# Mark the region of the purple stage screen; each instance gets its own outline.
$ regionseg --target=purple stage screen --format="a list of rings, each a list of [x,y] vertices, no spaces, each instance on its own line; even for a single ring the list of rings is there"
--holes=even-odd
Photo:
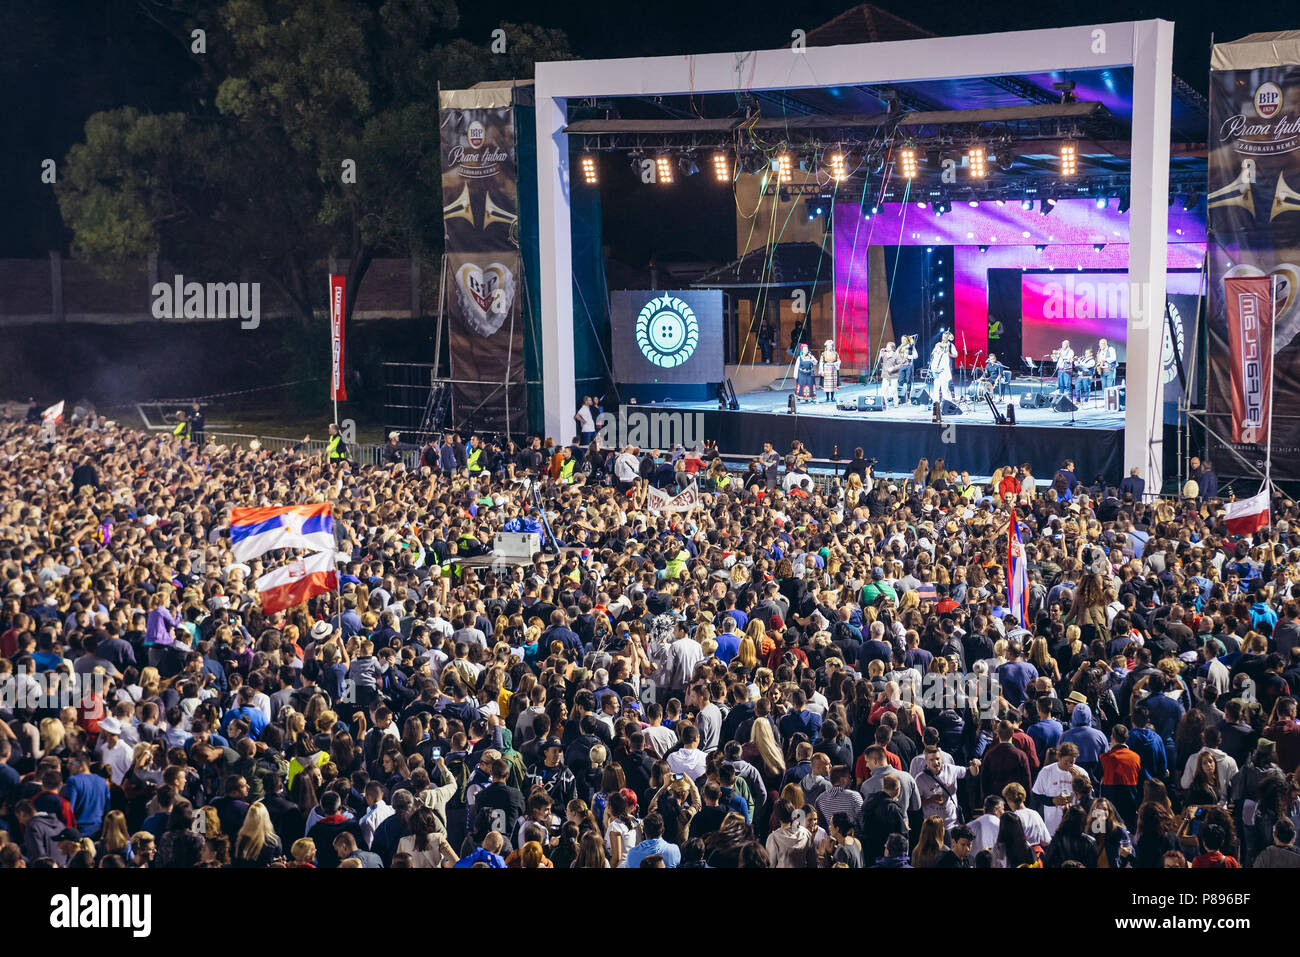
[[[976,207],[955,203],[951,212],[941,216],[914,203],[884,205],[875,215],[864,216],[856,203],[839,203],[834,207],[836,321],[841,353],[849,366],[865,365],[872,339],[880,337],[882,317],[873,323],[869,314],[869,246],[953,246],[953,315],[958,347],[964,359],[988,351],[988,269],[1018,268],[1030,271],[1101,270],[1123,273],[1128,267],[1128,214],[1119,212],[1115,201],[1100,209],[1091,198],[1060,200],[1048,217],[1012,201],[1002,205],[986,201]],[[1205,223],[1197,210],[1186,211],[1175,205],[1168,210],[1168,264],[1170,269],[1200,269],[1204,257]]]
[[[1061,341],[1068,338],[1075,353],[1081,355],[1086,347],[1096,349],[1099,338],[1106,338],[1115,347],[1120,363],[1126,359],[1126,338],[1130,284],[1126,273],[1086,273],[1067,271],[1024,273],[1021,280],[1022,351],[1025,357],[1040,359],[1060,347]],[[1167,295],[1199,295],[1202,290],[1200,273],[1170,273],[1166,277]]]

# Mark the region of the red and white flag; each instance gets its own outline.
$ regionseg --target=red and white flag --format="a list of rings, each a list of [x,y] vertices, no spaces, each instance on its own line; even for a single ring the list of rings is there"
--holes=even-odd
[[[344,347],[345,343],[344,328],[346,276],[338,274],[329,274],[329,298],[332,364],[331,385],[331,399],[335,401],[346,401],[347,397],[344,379]]]
[[[1225,523],[1228,532],[1238,536],[1251,534],[1268,526],[1270,517],[1270,506],[1269,491],[1266,489],[1253,497],[1229,503],[1226,508]]]
[[[42,414],[42,420],[46,425],[62,422],[65,409],[65,400],[60,400],[59,402],[47,408]]]
[[[1269,413],[1272,379],[1274,303],[1272,279],[1266,276],[1224,278],[1229,345],[1232,416],[1232,437],[1234,442],[1261,445],[1268,443]]]
[[[270,614],[290,608],[305,602],[312,597],[334,590],[339,586],[335,551],[322,551],[285,565],[259,577],[256,584],[264,614]]]
[[[1008,602],[1009,606],[1018,619],[1021,627],[1028,628],[1028,616],[1029,586],[1027,565],[1016,515],[1013,510],[1008,531]]]

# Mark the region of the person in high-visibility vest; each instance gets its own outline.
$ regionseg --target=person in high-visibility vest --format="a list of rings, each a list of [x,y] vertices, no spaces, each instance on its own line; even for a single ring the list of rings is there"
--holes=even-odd
[[[183,442],[189,440],[191,434],[190,425],[183,410],[178,410],[176,414],[177,422],[172,431],[173,436]]]
[[[483,453],[483,449],[477,436],[471,436],[469,442],[466,458],[467,470],[473,476],[485,471],[485,467],[482,459]]]
[[[329,428],[329,436],[327,446],[327,454],[330,464],[348,461],[349,455],[347,446],[336,423],[330,423]]]
[[[563,457],[560,468],[559,481],[564,484],[568,484],[572,483],[576,462],[572,455],[572,449],[566,446],[562,451]]]

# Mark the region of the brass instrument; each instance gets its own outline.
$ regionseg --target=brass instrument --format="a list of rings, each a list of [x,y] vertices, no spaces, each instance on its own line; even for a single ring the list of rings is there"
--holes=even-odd
[[[1255,214],[1255,206],[1253,196],[1251,174],[1245,168],[1234,181],[1223,187],[1210,193],[1207,198],[1207,208],[1212,208],[1226,206],[1236,206],[1247,210],[1252,219]]]
[[[1300,194],[1291,188],[1285,181],[1283,175],[1279,175],[1270,216],[1270,221],[1284,213],[1294,211],[1300,211]]]

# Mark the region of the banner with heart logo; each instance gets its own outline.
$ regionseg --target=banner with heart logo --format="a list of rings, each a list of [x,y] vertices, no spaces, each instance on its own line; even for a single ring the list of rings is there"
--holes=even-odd
[[[453,420],[459,425],[472,422],[475,431],[490,432],[523,429],[526,398],[520,294],[522,260],[518,250],[517,152],[514,95],[510,87],[486,87],[482,89],[440,92],[440,115],[446,269],[445,301],[452,384]]]
[[[1300,480],[1300,172],[1300,43],[1284,35],[1257,35],[1242,41],[1214,45],[1212,56],[1207,198],[1209,275],[1207,305],[1208,367],[1206,406],[1211,429],[1206,450],[1220,476],[1258,479],[1269,457],[1274,480]],[[1267,338],[1253,337],[1255,327],[1272,333],[1269,354],[1252,359],[1252,350],[1268,347]]]

